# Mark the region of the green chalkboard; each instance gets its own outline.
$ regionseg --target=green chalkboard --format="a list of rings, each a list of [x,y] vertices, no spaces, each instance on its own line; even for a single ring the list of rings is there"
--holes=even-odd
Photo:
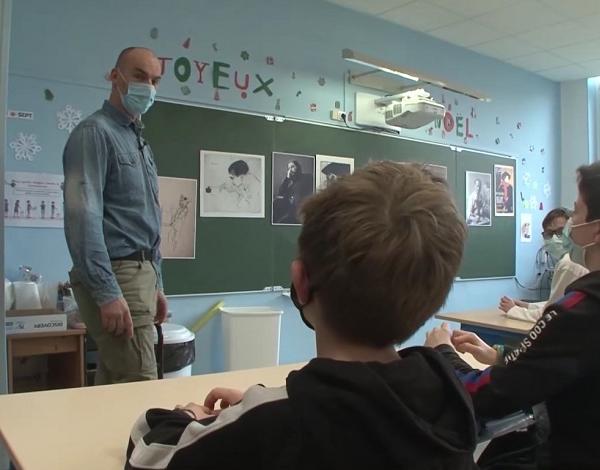
[[[494,161],[514,165],[514,161],[497,156],[460,152],[451,147],[342,128],[286,120],[282,122],[269,121],[262,116],[163,102],[157,102],[145,118],[145,136],[153,148],[160,176],[198,178],[200,170],[199,158],[201,149],[265,155],[266,206],[264,219],[209,218],[197,217],[195,259],[166,259],[163,263],[164,288],[168,294],[182,294],[260,290],[270,286],[289,286],[289,265],[296,253],[296,242],[301,227],[271,225],[271,155],[273,151],[311,155],[321,154],[355,157],[355,169],[373,160],[418,161],[447,167],[448,181],[456,196],[459,207],[465,208],[464,175],[465,170],[493,172]],[[515,217],[494,217],[492,227],[470,227],[470,236],[460,276],[470,278],[514,275],[515,233]]]

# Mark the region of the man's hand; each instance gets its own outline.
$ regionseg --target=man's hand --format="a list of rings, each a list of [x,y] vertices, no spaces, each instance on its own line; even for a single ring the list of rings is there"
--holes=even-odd
[[[500,301],[499,307],[498,308],[504,312],[506,313],[512,308],[516,305],[515,301],[507,296],[503,296]]]
[[[490,365],[494,365],[498,359],[498,352],[486,343],[474,333],[460,330],[455,330],[452,335],[452,342],[456,350],[461,353],[469,353],[479,362]]]
[[[102,326],[104,330],[116,336],[120,336],[124,334],[129,338],[133,338],[133,326],[130,311],[127,302],[122,297],[100,306],[100,311]]]
[[[197,420],[201,420],[210,417],[214,416],[218,413],[208,408],[208,407],[196,404],[196,403],[191,402],[184,406],[179,405],[175,406],[175,409],[184,411],[192,417]]]
[[[445,344],[452,346],[452,332],[449,327],[448,323],[444,322],[440,327],[435,327],[430,331],[426,333],[426,337],[425,346],[431,347],[433,348],[440,345]]]
[[[239,390],[235,389],[218,387],[211,390],[206,397],[204,402],[204,406],[211,410],[214,410],[217,403],[220,399],[220,410],[224,409],[236,404],[241,401],[243,396],[243,392]]]
[[[157,324],[162,324],[166,320],[168,312],[168,305],[167,300],[163,292],[160,290],[157,291],[156,306],[156,315],[153,321]]]

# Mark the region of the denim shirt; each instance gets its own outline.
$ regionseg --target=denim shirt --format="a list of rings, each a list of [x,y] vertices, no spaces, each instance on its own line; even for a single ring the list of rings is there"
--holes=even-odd
[[[153,250],[159,288],[162,288],[161,259],[159,250],[161,217],[159,208],[157,172],[151,149],[141,136],[142,123],[132,122],[129,117],[105,100],[103,107],[84,120],[72,131],[63,152],[65,223],[66,240],[73,262],[74,274],[88,290],[99,306],[121,297],[122,293],[111,267],[110,260],[129,255],[139,250]]]

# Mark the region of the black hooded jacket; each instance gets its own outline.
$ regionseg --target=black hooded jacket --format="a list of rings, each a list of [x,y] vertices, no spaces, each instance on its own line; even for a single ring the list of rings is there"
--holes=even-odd
[[[518,348],[506,356],[504,364],[493,366],[481,371],[475,370],[459,358],[450,346],[441,346],[437,348],[452,362],[473,400],[476,416],[486,419],[496,418],[545,401],[550,421],[550,434],[547,446],[547,468],[576,469],[600,468],[600,369],[600,272],[591,272],[568,286],[564,297],[546,308],[544,313],[523,340]]]
[[[221,412],[217,418],[195,421],[180,411],[151,409],[139,418],[133,429],[127,454],[127,469],[147,468],[224,469],[242,468],[263,469],[437,469],[459,470],[476,468],[472,455],[476,441],[476,427],[469,398],[449,364],[434,350],[427,348],[409,348],[400,352],[400,360],[389,363],[344,362],[318,358],[288,376],[286,386],[278,388],[250,387],[240,403]]]

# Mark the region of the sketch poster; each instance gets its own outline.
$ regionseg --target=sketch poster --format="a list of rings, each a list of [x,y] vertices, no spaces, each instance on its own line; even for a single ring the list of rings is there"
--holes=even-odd
[[[196,228],[197,180],[167,177],[159,177],[159,199],[162,220],[161,227],[161,243],[160,247],[162,257],[166,258],[195,259]]]
[[[432,164],[424,164],[424,168],[430,172],[433,176],[444,180],[447,181],[447,167],[442,165]]]
[[[63,175],[42,173],[24,172],[6,172],[4,188],[4,222],[6,226],[33,227],[51,227],[60,228],[64,226],[63,203],[63,193],[64,179]]]
[[[495,216],[514,216],[514,169],[512,166],[494,165],[495,185]]]
[[[261,218],[265,218],[265,164],[263,155],[256,155],[202,150],[200,154],[200,217]]]
[[[334,182],[337,178],[348,175],[353,173],[354,169],[354,159],[352,158],[323,155],[316,155],[317,183],[317,191],[324,189],[330,184]]]
[[[491,226],[491,174],[487,173],[472,172],[466,171],[466,221],[469,226]]]
[[[272,223],[278,225],[300,225],[299,210],[304,200],[313,194],[315,186],[314,171],[314,164],[315,158],[311,156],[285,153],[273,152],[272,159],[272,199],[273,203],[272,210]]]
[[[521,213],[520,236],[520,242],[530,243],[532,240],[532,215],[529,213]]]

